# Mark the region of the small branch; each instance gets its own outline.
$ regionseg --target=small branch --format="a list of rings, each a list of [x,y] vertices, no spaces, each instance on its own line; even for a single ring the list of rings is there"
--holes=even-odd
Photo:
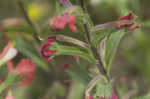
[[[87,23],[83,25],[85,26],[84,27],[88,41],[88,42],[90,46],[94,56],[98,59],[99,64],[97,64],[98,69],[101,74],[104,75],[109,81],[109,76],[108,78],[107,73],[105,69],[101,60],[100,54],[98,50],[98,48],[95,48],[91,46],[92,44],[90,33],[89,27]]]
[[[98,80],[100,79],[100,75],[95,76],[92,80],[91,80],[86,89],[85,94],[85,99],[89,99],[90,93],[90,92],[93,88]]]
[[[18,4],[20,8],[21,9],[24,16],[24,17],[28,23],[33,29],[34,30],[34,34],[33,35],[37,42],[40,42],[40,38],[39,40],[38,35],[40,32],[39,30],[30,18],[28,14],[25,9],[23,2],[24,1],[18,0]]]
[[[90,31],[93,32],[94,32],[104,29],[115,27],[117,23],[116,21],[112,21],[114,22],[109,22],[101,25],[97,25]]]

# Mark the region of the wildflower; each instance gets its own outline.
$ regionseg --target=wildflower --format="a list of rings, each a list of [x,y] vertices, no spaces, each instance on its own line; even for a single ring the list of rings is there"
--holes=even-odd
[[[51,50],[50,47],[52,44],[53,43],[56,41],[52,38],[49,38],[47,43],[43,45],[40,51],[41,56],[46,60],[49,61],[50,60],[52,55],[56,53],[56,50]]]
[[[75,25],[76,20],[74,14],[71,14],[65,13],[61,16],[57,15],[50,20],[50,25],[53,30],[60,30],[64,29],[67,24],[68,24],[69,28],[73,31],[71,32],[77,32],[77,29]]]
[[[89,96],[89,99],[93,99],[93,96]]]
[[[0,66],[13,58],[17,55],[17,51],[16,48],[14,48],[11,42],[8,42],[7,46],[6,46],[0,55]]]
[[[111,99],[118,99],[118,97],[116,93],[113,93]]]
[[[68,23],[69,27],[73,32],[77,32],[77,29],[75,25],[75,20],[76,22],[74,14],[70,14],[68,17]]]
[[[21,78],[24,78],[25,76],[26,79],[20,82],[19,81],[19,85],[23,86],[27,85],[33,81],[34,79],[34,75],[35,67],[33,62],[29,59],[22,59],[18,64],[14,70],[14,68],[13,63],[10,61],[7,62],[8,69],[10,73],[14,73],[18,74]]]
[[[117,29],[120,29],[124,27],[129,27],[129,31],[133,32],[134,30],[136,30],[137,28],[140,28],[143,24],[140,24],[134,27],[131,27],[136,21],[137,20],[137,16],[135,14],[132,13],[129,13],[128,15],[120,17],[117,21],[117,25],[116,26]],[[131,28],[130,28],[131,27]]]
[[[13,96],[6,96],[5,99],[14,99],[16,98],[12,95]]]
[[[70,64],[68,63],[66,63],[62,65],[62,69],[65,70],[67,70],[70,66]]]
[[[62,16],[57,15],[51,19],[50,22],[51,28],[54,30],[60,30],[64,29],[64,28],[67,23],[66,18]]]

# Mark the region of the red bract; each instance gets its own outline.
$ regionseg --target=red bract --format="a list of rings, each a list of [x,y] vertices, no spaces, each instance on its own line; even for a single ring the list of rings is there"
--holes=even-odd
[[[62,65],[62,69],[65,70],[67,70],[70,66],[70,64],[68,63],[66,63]]]
[[[23,86],[27,85],[33,81],[34,79],[34,75],[35,67],[33,62],[29,59],[22,59],[18,64],[14,70],[13,63],[10,61],[7,62],[8,69],[10,73],[15,73],[20,74],[18,75],[22,78],[24,78],[25,76],[26,80],[19,82],[19,85]]]
[[[60,30],[64,29],[67,24],[68,24],[69,28],[73,31],[71,32],[77,32],[77,29],[75,25],[76,20],[74,14],[71,14],[65,13],[61,16],[59,16],[57,15],[50,20],[50,25],[53,30]]]
[[[56,53],[56,50],[51,50],[50,47],[52,44],[53,43],[56,41],[52,38],[49,38],[47,43],[43,45],[40,51],[40,55],[46,60],[48,61],[52,58],[49,58],[54,54]]]

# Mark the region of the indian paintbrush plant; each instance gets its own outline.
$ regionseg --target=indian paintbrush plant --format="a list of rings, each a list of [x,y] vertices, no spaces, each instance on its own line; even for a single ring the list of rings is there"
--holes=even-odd
[[[75,68],[79,69],[84,67],[73,67],[71,63],[66,62],[61,66],[62,70],[69,73],[78,75],[81,81],[86,87],[84,93],[84,99],[119,99],[119,96],[115,89],[114,85],[115,85],[114,77],[111,77],[110,74],[112,61],[114,57],[118,47],[121,40],[125,35],[134,31],[142,26],[143,24],[136,25],[137,16],[134,13],[130,12],[113,21],[98,25],[94,25],[94,24],[87,10],[87,6],[88,0],[76,0],[77,4],[75,5],[69,0],[57,0],[56,3],[58,10],[55,15],[48,20],[48,26],[42,30],[38,28],[36,24],[32,21],[27,12],[22,1],[19,1],[18,3],[26,21],[26,22],[20,20],[8,22],[9,23],[2,22],[0,32],[5,33],[9,30],[14,33],[19,34],[17,40],[12,39],[8,39],[8,44],[0,54],[0,67],[7,65],[8,69],[8,76],[5,80],[0,83],[0,93],[7,91],[6,99],[15,99],[13,95],[7,92],[12,89],[10,88],[16,85],[25,86],[29,85],[34,80],[35,64],[40,65],[43,69],[47,69],[44,64],[55,64],[55,57],[57,56],[64,55],[73,56],[75,61],[81,66],[81,61],[79,62],[80,58],[81,59],[91,64],[94,69],[86,70],[86,73],[81,76],[82,70],[77,73]],[[35,46],[31,46],[23,42],[20,38],[22,38],[21,33],[31,32],[32,38],[27,39],[34,39]],[[29,59],[21,59],[15,68],[12,62],[13,58],[17,57],[17,53],[23,53]],[[31,47],[37,48],[37,52],[40,57],[39,60],[31,49]],[[26,32],[27,28],[33,28],[30,30]],[[24,25],[24,28],[19,28]],[[31,53],[28,52],[29,49]],[[27,46],[23,47],[22,45]],[[46,37],[42,35],[46,35]],[[72,70],[71,72],[68,70]]]

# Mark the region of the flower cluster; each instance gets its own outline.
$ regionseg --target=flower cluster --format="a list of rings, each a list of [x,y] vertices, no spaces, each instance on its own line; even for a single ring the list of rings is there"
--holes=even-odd
[[[73,31],[71,32],[77,32],[77,29],[75,25],[76,19],[75,20],[75,15],[74,14],[64,13],[64,14],[60,16],[58,15],[54,16],[50,21],[50,25],[53,30],[60,30],[64,29],[67,24],[68,24],[69,28]]]
[[[40,51],[41,56],[46,60],[49,61],[50,60],[52,55],[56,53],[56,50],[51,50],[50,47],[52,44],[53,43],[55,42],[54,38],[49,38],[47,42],[48,43],[45,43],[42,47]]]

